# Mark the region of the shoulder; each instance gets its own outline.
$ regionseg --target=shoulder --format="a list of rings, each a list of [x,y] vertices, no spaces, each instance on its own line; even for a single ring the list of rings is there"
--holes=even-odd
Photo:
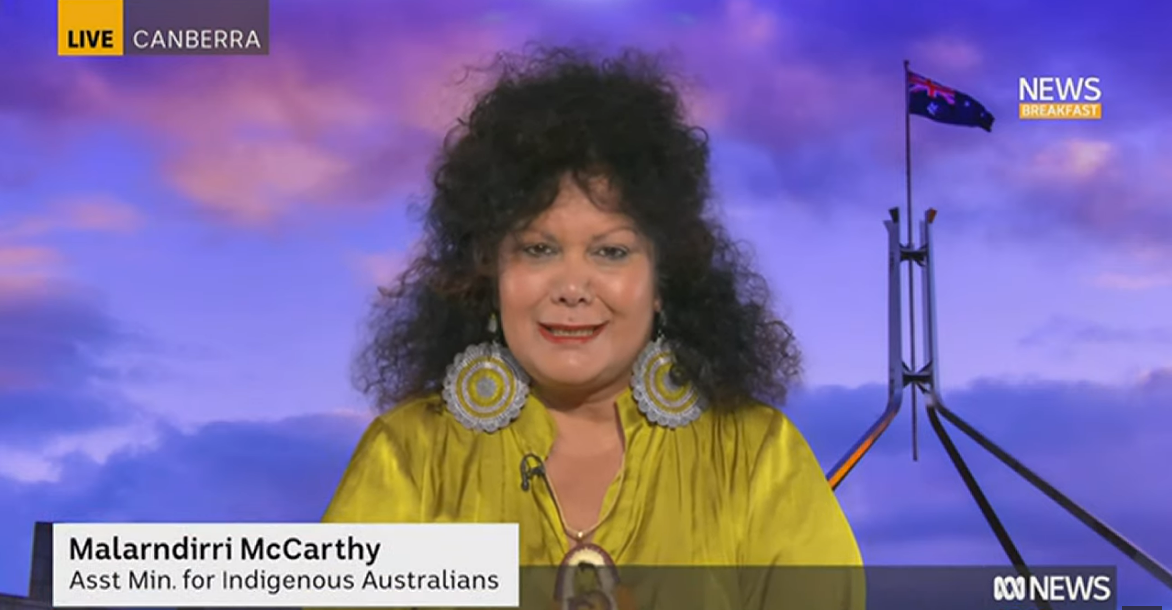
[[[828,485],[821,467],[805,437],[794,422],[782,409],[760,402],[754,401],[740,406],[715,412],[714,425],[720,429],[722,436],[735,438],[755,488],[769,481],[775,482],[802,480],[811,482],[818,487],[824,487]]]
[[[449,446],[453,420],[445,414],[437,397],[425,397],[407,401],[380,415],[371,422],[356,447],[324,519],[331,522],[413,522],[420,517],[431,470],[435,465],[435,456],[442,453],[441,448]]]
[[[784,453],[802,462],[809,449],[804,437],[790,418],[779,408],[757,401],[753,401],[730,409],[714,410],[707,414],[708,423],[727,441],[734,441],[745,457],[754,462],[764,459],[780,459]]]
[[[789,417],[779,409],[758,403],[720,414],[739,430],[749,445],[746,506],[748,519],[744,561],[750,565],[858,565],[861,561],[853,533],[816,457],[802,433]],[[776,541],[787,541],[779,546]]]
[[[711,462],[719,478],[752,495],[763,488],[782,486],[793,492],[798,490],[791,484],[798,479],[805,481],[804,488],[812,484],[827,486],[822,468],[802,433],[788,415],[778,408],[761,402],[753,402],[730,408],[708,410],[694,425],[694,433],[680,436],[680,441],[696,445],[687,449],[699,456],[721,456]]]
[[[391,447],[404,459],[418,464],[421,458],[434,455],[437,447],[445,446],[455,440],[468,440],[452,438],[466,436],[472,432],[459,424],[444,407],[442,398],[438,393],[403,401],[381,414],[371,423],[366,436],[372,440]]]
[[[411,438],[417,433],[430,429],[434,430],[444,424],[445,416],[442,399],[439,394],[430,394],[406,400],[395,405],[378,416],[371,426],[376,427],[393,436]]]

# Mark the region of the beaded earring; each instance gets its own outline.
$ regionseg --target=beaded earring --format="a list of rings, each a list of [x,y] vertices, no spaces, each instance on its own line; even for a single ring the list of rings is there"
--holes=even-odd
[[[500,343],[497,318],[494,313],[488,321],[488,330],[492,338],[489,342],[472,345],[458,355],[447,369],[442,394],[446,407],[461,424],[470,429],[491,433],[503,428],[517,418],[528,397],[529,389],[529,378],[508,349]]]
[[[665,319],[661,312],[655,338],[647,344],[638,357],[633,370],[631,384],[633,396],[641,412],[653,423],[671,428],[683,427],[699,418],[708,405],[706,399],[689,383],[677,384],[670,371],[675,363],[675,357],[663,334]]]

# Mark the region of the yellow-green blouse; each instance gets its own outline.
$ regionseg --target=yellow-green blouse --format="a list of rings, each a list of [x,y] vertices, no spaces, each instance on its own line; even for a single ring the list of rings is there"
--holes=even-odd
[[[852,531],[812,451],[792,422],[779,410],[760,404],[731,413],[708,411],[691,424],[671,430],[645,420],[628,390],[616,401],[627,446],[623,469],[606,494],[602,514],[610,515],[594,533],[592,542],[607,551],[619,566],[860,566],[862,561]],[[364,434],[325,515],[325,522],[364,523],[429,523],[462,522],[519,523],[522,566],[556,566],[570,549],[552,493],[540,479],[522,492],[520,465],[526,454],[548,457],[555,438],[555,424],[543,405],[531,395],[518,418],[501,431],[486,433],[467,429],[445,410],[439,397],[407,402],[378,417]],[[843,607],[859,608],[860,592],[842,592]]]

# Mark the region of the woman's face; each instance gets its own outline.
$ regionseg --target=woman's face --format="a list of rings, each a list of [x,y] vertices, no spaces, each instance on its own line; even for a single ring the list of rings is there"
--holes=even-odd
[[[627,216],[601,209],[568,178],[550,208],[502,244],[499,284],[501,326],[509,348],[539,389],[560,393],[595,392],[628,384],[633,363],[649,338],[655,313],[659,308],[655,290],[652,244],[637,232],[634,223]]]

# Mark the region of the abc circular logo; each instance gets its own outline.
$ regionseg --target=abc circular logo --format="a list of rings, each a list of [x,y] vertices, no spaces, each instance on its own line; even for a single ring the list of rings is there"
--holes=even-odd
[[[1026,579],[1022,576],[1000,576],[993,579],[993,596],[995,601],[1021,601],[1025,599],[1026,593]]]

